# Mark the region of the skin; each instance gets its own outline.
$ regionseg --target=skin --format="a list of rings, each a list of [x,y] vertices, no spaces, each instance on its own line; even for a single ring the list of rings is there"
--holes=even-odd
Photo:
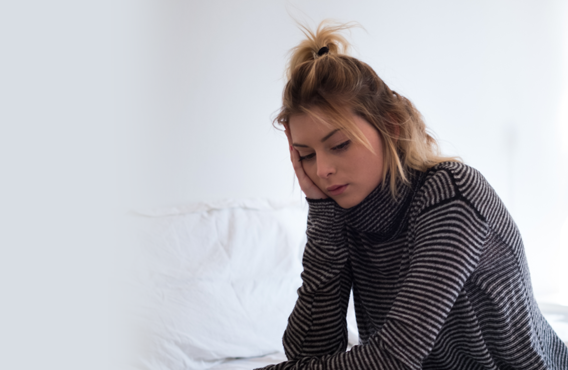
[[[383,171],[383,149],[382,138],[376,129],[364,119],[354,114],[351,117],[370,143],[375,154],[363,145],[350,140],[343,132],[336,130],[305,114],[299,114],[290,117],[286,132],[290,146],[291,160],[301,188],[307,198],[318,199],[332,198],[341,207],[346,209],[355,206],[364,200],[381,182]],[[334,194],[330,187],[338,185],[347,185],[341,194]]]

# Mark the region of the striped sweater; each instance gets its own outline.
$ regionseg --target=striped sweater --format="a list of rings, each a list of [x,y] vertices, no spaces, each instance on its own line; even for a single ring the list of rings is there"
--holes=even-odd
[[[496,193],[477,170],[460,163],[444,162],[425,172],[410,170],[411,187],[398,182],[398,198],[393,200],[388,188],[378,187],[354,208],[343,209],[332,200],[309,200],[307,243],[303,258],[302,286],[298,290],[298,300],[289,318],[283,341],[288,362],[267,366],[265,370],[298,369],[547,369],[568,370],[568,350],[544,319],[534,299],[521,236],[514,222]],[[361,344],[346,352],[347,342],[346,310],[352,289]]]

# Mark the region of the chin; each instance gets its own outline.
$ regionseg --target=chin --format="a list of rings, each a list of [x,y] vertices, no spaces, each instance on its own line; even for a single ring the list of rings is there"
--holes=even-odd
[[[342,208],[347,209],[351,208],[357,205],[362,201],[360,199],[359,201],[352,199],[334,199],[337,204]]]

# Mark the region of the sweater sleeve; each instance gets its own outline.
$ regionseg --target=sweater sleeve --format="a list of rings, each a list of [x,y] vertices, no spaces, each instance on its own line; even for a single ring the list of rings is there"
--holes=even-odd
[[[309,207],[307,231],[307,242],[303,256],[302,286],[298,290],[298,298],[295,306],[288,320],[288,324],[283,337],[283,344],[287,358],[291,360],[297,360],[304,357],[321,356],[345,351],[347,344],[346,314],[351,286],[350,270],[348,260],[348,253],[344,233],[344,211],[333,200],[314,200],[308,199]]]
[[[274,365],[275,369],[421,369],[423,360],[428,356],[447,317],[466,281],[477,266],[488,231],[486,222],[469,203],[459,195],[419,211],[409,228],[409,238],[411,246],[409,253],[409,267],[384,324],[380,330],[371,336],[365,345],[355,346],[348,352],[318,357],[307,357]]]
[[[427,208],[418,215],[409,235],[414,246],[411,253],[409,270],[390,310],[385,323],[378,336],[380,347],[396,358],[403,368],[412,369],[420,369],[423,361],[431,351],[449,313],[468,279],[479,263],[489,229],[486,221],[469,202],[459,195],[453,198]]]

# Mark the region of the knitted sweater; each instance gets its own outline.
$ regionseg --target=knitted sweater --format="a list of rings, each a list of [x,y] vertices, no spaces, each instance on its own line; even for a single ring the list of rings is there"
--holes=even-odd
[[[288,361],[264,368],[269,370],[292,369],[548,369],[568,370],[568,350],[543,317],[534,299],[521,236],[514,222],[496,193],[477,170],[460,163],[444,162],[425,172],[410,170],[411,187],[397,182],[398,196],[394,201],[387,187],[378,186],[359,205],[345,210],[331,200],[309,200],[307,243],[303,258],[302,286],[298,290],[298,300],[289,319],[283,342]],[[346,352],[347,342],[346,310],[352,288],[361,344]]]

